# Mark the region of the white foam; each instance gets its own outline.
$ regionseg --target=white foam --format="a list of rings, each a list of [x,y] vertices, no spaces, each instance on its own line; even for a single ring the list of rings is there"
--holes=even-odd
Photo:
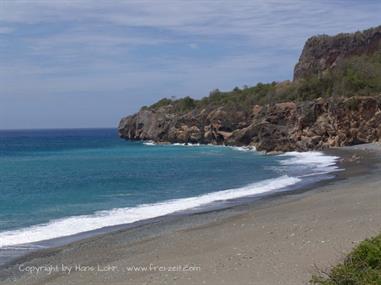
[[[256,150],[257,149],[253,146],[239,146],[241,147],[235,146],[220,145],[212,144],[207,144],[193,143],[195,144],[189,143],[172,143],[174,144],[169,144],[166,146],[186,146],[190,147],[199,146],[203,146],[222,147],[226,147],[234,150],[246,152],[253,151],[255,152]]]
[[[149,140],[150,141],[144,141],[143,144],[149,146],[154,146],[157,144],[153,141]]]
[[[309,152],[289,152],[279,155],[282,156],[289,156],[291,157],[280,162],[283,165],[295,165],[308,166],[313,169],[315,174],[327,173],[340,170],[336,164],[339,158],[338,156],[327,155],[321,152],[315,151]]]
[[[177,146],[185,146],[190,147],[197,146],[201,146],[201,144],[199,143],[194,143],[196,144],[190,143],[174,143],[170,145]]]
[[[230,148],[234,150],[246,152],[250,152],[252,151],[256,152],[256,148],[253,146],[243,146],[239,147],[233,146],[227,146]]]
[[[301,181],[302,177],[332,172],[340,170],[336,164],[339,157],[326,155],[321,152],[290,152],[279,155],[286,158],[280,161],[281,165],[289,166],[288,165],[298,166],[312,170],[304,175],[296,177],[283,176],[251,184],[241,188],[231,189],[210,193],[199,196],[187,198],[170,200],[153,204],[145,204],[130,208],[121,208],[105,211],[97,212],[91,215],[74,216],[66,218],[50,221],[49,223],[31,226],[23,229],[0,232],[0,248],[5,247],[36,242],[55,238],[68,236],[105,227],[131,223],[161,216],[206,205],[214,202],[235,199],[242,197],[258,195],[278,190],[295,184]],[[240,151],[256,151],[253,148],[241,147],[229,147]],[[173,144],[184,146],[198,146],[198,144]],[[154,143],[148,141],[144,143],[150,145],[154,145]]]
[[[277,178],[265,180],[245,186],[241,188],[231,189],[210,193],[199,196],[187,198],[171,200],[153,204],[146,204],[131,208],[120,208],[106,211],[102,211],[89,215],[74,216],[57,220],[53,220],[49,223],[32,226],[17,230],[0,232],[0,247],[6,247],[21,244],[29,243],[72,235],[105,227],[123,224],[125,224],[166,215],[172,213],[203,206],[212,202],[229,200],[247,196],[251,196],[273,191],[298,183],[302,179],[286,176],[282,176]]]

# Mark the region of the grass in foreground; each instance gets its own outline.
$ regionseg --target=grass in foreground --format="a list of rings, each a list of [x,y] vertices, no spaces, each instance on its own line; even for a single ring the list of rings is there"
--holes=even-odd
[[[326,285],[381,285],[381,234],[373,238],[362,242],[347,256],[343,263],[336,266],[328,273],[321,273],[311,279],[311,284]]]

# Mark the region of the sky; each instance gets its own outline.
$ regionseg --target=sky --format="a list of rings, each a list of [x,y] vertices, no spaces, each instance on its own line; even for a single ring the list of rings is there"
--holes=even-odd
[[[120,1],[114,0],[95,1],[81,0],[0,0],[0,129],[63,128],[116,127],[121,117],[138,111],[141,106],[151,104],[163,97],[179,97],[190,96],[196,98],[207,96],[212,89],[230,90],[237,86],[292,79],[293,68],[308,37],[318,34],[333,35],[342,32],[351,32],[381,25],[381,1],[375,0],[360,1],[354,0],[282,0],[189,1],[183,0]]]

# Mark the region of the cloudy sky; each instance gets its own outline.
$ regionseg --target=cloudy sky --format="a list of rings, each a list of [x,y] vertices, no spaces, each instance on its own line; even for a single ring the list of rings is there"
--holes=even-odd
[[[316,34],[331,34],[360,30],[381,24],[381,1],[333,0],[320,1],[292,0],[198,1],[174,0],[128,1],[106,0],[102,1],[72,0],[0,0],[0,129],[22,128],[115,127],[121,116],[137,111],[140,106],[151,104],[162,97],[183,96],[203,97],[212,89],[230,90],[236,86],[254,85],[258,82],[280,81],[292,78],[293,67],[307,38]]]

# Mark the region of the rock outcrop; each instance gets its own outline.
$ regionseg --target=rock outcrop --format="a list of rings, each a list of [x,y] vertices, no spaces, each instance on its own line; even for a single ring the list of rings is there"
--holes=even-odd
[[[311,76],[321,75],[326,71],[334,67],[344,59],[356,55],[371,54],[380,49],[381,45],[381,26],[373,28],[360,32],[339,34],[334,37],[325,35],[315,36],[308,39],[304,47],[298,63],[296,65],[294,71],[294,80],[298,80],[303,78],[307,78]]]
[[[381,26],[352,34],[341,34],[333,37],[325,36],[312,37],[306,43],[299,61],[295,67],[294,82],[279,83],[267,93],[256,98],[267,96],[267,104],[250,106],[258,101],[248,100],[243,104],[238,104],[241,97],[234,97],[240,90],[230,96],[234,99],[227,103],[225,95],[214,94],[199,103],[208,102],[204,104],[192,103],[190,110],[176,107],[170,99],[163,104],[143,108],[137,113],[122,119],[119,125],[119,133],[122,138],[133,140],[151,140],[161,143],[190,143],[219,144],[243,146],[252,146],[261,151],[272,152],[281,152],[295,150],[302,151],[323,149],[379,141],[381,137],[381,96],[375,91],[372,96],[335,97],[319,98],[303,102],[294,102],[272,103],[271,97],[278,92],[300,85],[304,78],[318,77],[328,70],[334,68],[344,59],[356,55],[371,54],[381,49]],[[315,98],[319,96],[314,93],[310,97],[303,93],[303,98]],[[306,85],[305,90],[313,92],[310,86]],[[260,92],[265,88],[261,87],[252,92]],[[364,86],[369,88],[368,93],[374,86]],[[285,99],[279,98],[277,102],[281,102]]]
[[[222,107],[211,111],[202,110],[196,113],[192,111],[177,117],[169,105],[155,110],[144,109],[134,115],[122,119],[119,126],[120,137],[132,140],[151,140],[163,143],[202,143],[252,146],[261,151],[271,152],[276,151],[281,152],[295,150],[302,151],[314,149],[323,149],[378,141],[381,137],[381,97],[373,97],[331,98],[321,98],[311,101],[299,103],[289,102],[263,106],[254,106],[249,116],[238,112],[230,112]]]

